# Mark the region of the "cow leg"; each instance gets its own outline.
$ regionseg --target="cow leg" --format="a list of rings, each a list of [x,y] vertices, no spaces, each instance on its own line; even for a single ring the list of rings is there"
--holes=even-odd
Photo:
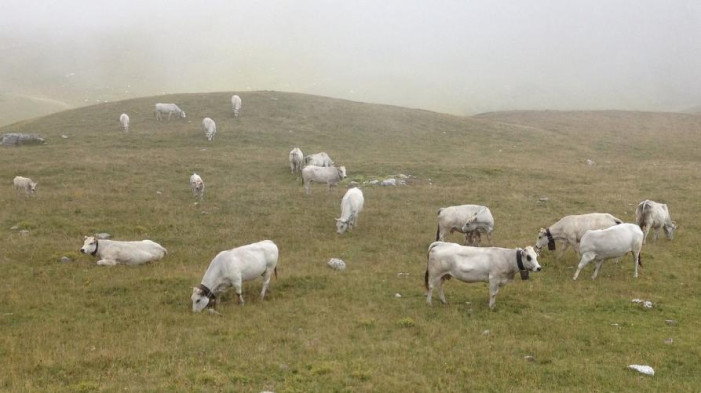
[[[638,252],[634,251],[632,252],[634,261],[634,278],[637,278],[638,276],[638,267],[639,263],[638,262],[639,260],[640,250],[636,251]]]
[[[244,305],[244,300],[242,296],[242,281],[239,277],[239,279],[234,281],[232,284],[235,290],[239,303],[240,307]]]
[[[650,229],[648,225],[644,225],[643,232],[644,232],[643,243],[644,244],[646,244],[646,238],[648,237],[649,231]]]
[[[444,285],[445,279],[444,277],[441,277],[438,283],[438,289],[439,299],[443,304],[447,304],[444,293]]]
[[[305,182],[304,185],[306,193],[306,195],[310,196],[310,187],[311,181],[307,181],[309,182]]]
[[[598,259],[596,260],[595,261],[595,269],[593,274],[591,278],[593,280],[597,277],[600,269],[604,262],[604,260],[602,259]]]
[[[489,244],[490,248],[492,245],[492,241],[491,232],[486,232],[487,237]]]
[[[653,241],[656,242],[658,240],[659,236],[660,228],[656,228],[654,232],[654,236]]]
[[[97,265],[106,266],[113,266],[117,265],[117,261],[112,259],[102,259],[100,260],[96,261]]]
[[[490,294],[489,307],[492,311],[495,307],[496,297],[499,291],[500,284],[501,283],[497,280],[490,279],[489,285],[490,289]]]
[[[267,290],[271,277],[271,273],[272,269],[266,269],[266,270],[263,275],[263,285],[260,296],[261,300],[263,300]]]
[[[589,254],[590,253],[586,253],[582,255],[580,262],[576,271],[573,277],[573,280],[577,280],[579,274],[582,269],[590,262],[595,258],[595,255]]]
[[[570,244],[567,240],[563,240],[562,243],[562,245],[559,252],[556,256],[556,260],[559,260],[567,249],[569,248]]]

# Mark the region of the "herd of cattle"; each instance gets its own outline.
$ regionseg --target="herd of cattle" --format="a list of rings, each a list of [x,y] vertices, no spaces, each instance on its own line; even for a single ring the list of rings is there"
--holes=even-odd
[[[658,239],[661,229],[671,241],[677,227],[671,218],[667,205],[644,199],[636,208],[636,224],[626,223],[608,213],[594,213],[566,216],[547,228],[540,228],[534,246],[512,249],[492,247],[491,234],[494,228],[494,219],[488,206],[464,205],[446,207],[438,210],[436,241],[430,244],[424,281],[427,292],[427,303],[431,305],[433,290],[437,287],[439,300],[446,304],[443,288],[444,281],[453,277],[464,282],[488,282],[490,295],[489,307],[493,309],[499,289],[512,280],[518,271],[525,280],[529,271],[541,271],[537,258],[545,246],[550,250],[557,250],[556,241],[561,243],[557,259],[571,246],[580,260],[573,279],[577,279],[582,269],[593,261],[596,265],[591,279],[596,279],[604,260],[622,257],[630,252],[634,262],[634,277],[638,277],[638,265],[642,264],[640,252],[650,230],[654,229],[654,240]],[[272,274],[277,275],[278,248],[271,240],[265,240],[221,252],[212,260],[199,285],[191,290],[192,310],[198,312],[213,306],[218,295],[233,287],[241,305],[243,305],[242,283],[263,276],[261,299],[265,296]],[[168,252],[165,248],[151,240],[133,241],[115,241],[86,236],[80,252],[99,257],[97,265],[110,266],[120,264],[137,265],[162,259]],[[300,148],[294,147],[288,156],[291,173],[301,173],[306,194],[310,195],[312,183],[325,183],[329,187],[337,184],[348,176],[344,166],[337,167],[326,152],[322,152],[304,156]],[[348,188],[341,202],[341,216],[335,219],[338,235],[354,228],[364,205],[364,194],[358,187]],[[184,119],[187,115],[176,104],[157,103],[153,113],[158,121],[174,114]],[[26,177],[16,176],[13,181],[15,190],[28,194],[35,194],[37,183]],[[192,194],[202,200],[204,196],[205,182],[196,172],[189,177]],[[212,141],[216,132],[216,124],[208,117],[202,121],[207,140]],[[446,235],[455,232],[464,233],[465,245],[443,242]],[[238,118],[241,108],[241,98],[235,94],[231,100],[234,116]],[[129,129],[129,115],[121,114],[120,123],[126,133]],[[490,247],[481,247],[482,234],[486,235]]]

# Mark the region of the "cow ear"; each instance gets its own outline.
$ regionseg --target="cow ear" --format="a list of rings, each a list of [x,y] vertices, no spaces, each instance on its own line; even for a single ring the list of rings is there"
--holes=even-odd
[[[84,240],[87,240],[88,236],[84,236]]]
[[[193,293],[193,294],[197,293],[201,293],[202,292],[200,288],[196,287],[192,287]]]

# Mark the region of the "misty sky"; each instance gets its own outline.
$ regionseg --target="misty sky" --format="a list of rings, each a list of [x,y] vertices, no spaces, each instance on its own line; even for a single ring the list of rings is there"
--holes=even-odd
[[[41,96],[75,105],[81,102],[180,92],[267,90],[291,91],[462,114],[515,109],[609,109],[678,111],[701,106],[701,0],[585,0],[325,1],[239,1],[231,0],[179,1],[124,0],[117,2],[78,0],[4,0],[0,20],[0,88],[5,92]]]

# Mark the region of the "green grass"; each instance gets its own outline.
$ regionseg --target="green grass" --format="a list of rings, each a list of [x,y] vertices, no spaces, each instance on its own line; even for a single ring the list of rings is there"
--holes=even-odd
[[[699,251],[701,176],[701,118],[689,115],[615,112],[515,112],[464,118],[422,111],[277,92],[244,92],[241,118],[232,118],[228,93],[195,94],[136,99],[72,110],[2,128],[2,132],[33,132],[48,138],[45,146],[1,149],[0,236],[2,240],[0,298],[0,390],[24,392],[210,391],[341,392],[515,391],[647,392],[698,391],[700,348]],[[426,306],[423,284],[427,247],[435,236],[437,209],[464,203],[488,204],[495,218],[494,245],[519,248],[533,243],[538,230],[565,215],[601,211],[633,222],[635,205],[643,198],[666,202],[680,227],[673,242],[664,240],[644,246],[642,275],[634,280],[631,258],[605,263],[596,281],[589,280],[593,265],[573,283],[575,256],[569,251],[558,263],[550,253],[541,255],[542,272],[503,288],[498,297],[496,312],[489,311],[487,284],[446,283],[447,305]],[[218,251],[269,238],[280,247],[278,274],[265,301],[259,301],[260,280],[244,284],[245,307],[236,307],[232,294],[225,294],[217,315],[191,313],[189,295]],[[366,203],[355,232],[336,236],[334,222],[345,187],[314,186],[308,198],[297,175],[290,174],[286,154],[296,145],[306,153],[327,151],[338,164],[347,166],[350,179],[364,180],[401,173],[417,176],[408,187],[364,187]],[[78,254],[83,235],[107,231],[117,240],[153,239],[169,249],[164,261],[137,267],[98,268],[93,257]],[[154,102],[177,102],[189,118],[157,123],[151,114]],[[15,175],[29,176],[40,184],[35,198],[16,196],[10,182]],[[193,170],[202,176],[208,189],[203,204],[195,205],[187,181]],[[200,123],[206,115],[218,122],[215,142],[206,142]],[[657,371],[653,378],[625,369],[632,363],[649,364]],[[345,260],[349,269],[337,273],[324,265],[332,256]],[[124,111],[131,115],[131,133],[121,134],[117,117]],[[635,297],[654,301],[655,308],[645,311],[629,301]],[[587,158],[598,162],[593,168],[584,165]],[[666,326],[665,319],[677,319],[678,325]],[[63,254],[74,260],[61,264]]]

